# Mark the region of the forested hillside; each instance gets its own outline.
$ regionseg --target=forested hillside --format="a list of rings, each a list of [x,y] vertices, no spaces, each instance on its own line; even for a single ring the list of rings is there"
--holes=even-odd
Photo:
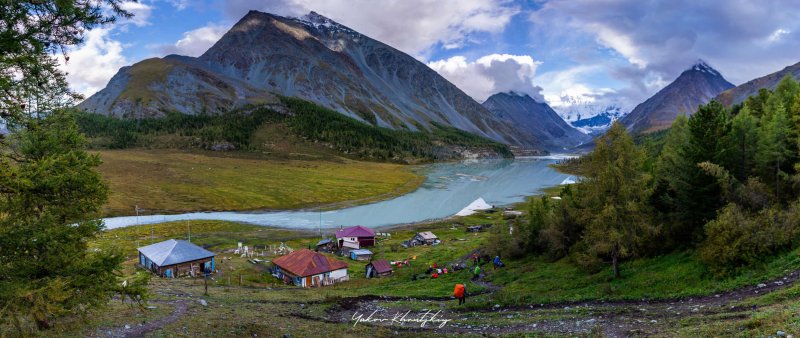
[[[265,124],[277,126],[305,141],[324,144],[346,156],[361,159],[407,163],[412,162],[454,159],[470,156],[507,157],[513,156],[506,146],[452,127],[435,124],[431,132],[415,132],[404,130],[395,130],[368,125],[307,101],[283,97],[280,105],[260,106],[251,106],[223,114],[193,115],[170,113],[161,118],[121,119],[88,113],[79,113],[78,122],[82,131],[89,137],[96,148],[119,149],[138,147],[225,150],[259,150],[262,145],[253,143],[254,134]]]
[[[605,136],[596,139],[597,148],[583,159],[568,164],[577,168],[585,178],[577,184],[563,187],[559,199],[535,198],[531,201],[529,219],[513,237],[501,232],[495,234],[496,251],[513,257],[544,255],[552,259],[566,258],[590,271],[596,271],[606,264],[613,264],[616,277],[623,273],[617,270],[619,261],[627,258],[653,256],[680,250],[695,250],[711,274],[718,276],[734,274],[746,267],[767,262],[773,256],[796,247],[800,238],[800,153],[800,85],[788,76],[773,91],[764,91],[729,109],[715,101],[703,106],[691,117],[679,117],[666,134],[636,142],[618,122]]]

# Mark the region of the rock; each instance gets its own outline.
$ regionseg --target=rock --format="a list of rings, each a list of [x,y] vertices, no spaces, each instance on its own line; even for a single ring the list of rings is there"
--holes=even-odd
[[[654,324],[658,323],[657,322],[657,320],[651,320],[650,322]]]
[[[784,331],[777,331],[776,335],[779,337],[784,337],[786,335]]]
[[[155,306],[148,306],[145,308],[150,309],[157,309],[157,307]]]
[[[129,328],[130,330],[131,326],[127,324],[124,326],[127,331]]]
[[[781,281],[777,281],[773,283],[777,285],[780,286],[781,286],[785,283]]]
[[[721,296],[720,294],[717,294],[713,297],[718,298],[722,297]]]
[[[495,308],[500,308],[500,305],[499,304],[495,304],[494,307]]]
[[[767,285],[763,283],[759,283],[757,286],[758,288],[762,288],[767,286]]]
[[[201,305],[205,307],[209,305],[208,304],[204,299],[200,299],[199,302]]]

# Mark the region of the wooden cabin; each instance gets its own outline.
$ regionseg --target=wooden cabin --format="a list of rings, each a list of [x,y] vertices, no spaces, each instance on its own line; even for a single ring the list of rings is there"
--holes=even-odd
[[[139,256],[139,265],[148,270],[161,277],[173,278],[183,276],[201,276],[205,273],[213,273],[215,269],[215,254],[201,247],[184,240],[179,240],[172,239],[165,241],[138,248]]]
[[[331,285],[337,283],[349,280],[349,276],[347,270],[348,265],[346,263],[325,255],[308,249],[301,249],[275,259],[272,262],[274,266],[272,272],[275,277],[282,280],[287,284],[291,284],[302,287],[310,287]]]

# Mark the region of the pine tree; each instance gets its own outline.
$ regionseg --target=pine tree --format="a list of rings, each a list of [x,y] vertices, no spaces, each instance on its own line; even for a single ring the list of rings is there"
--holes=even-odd
[[[0,118],[7,122],[11,135],[0,139],[0,271],[0,326],[11,323],[24,335],[29,335],[28,329],[48,329],[54,317],[82,312],[107,303],[114,294],[132,295],[138,299],[143,289],[122,287],[117,279],[122,257],[112,252],[89,252],[87,244],[102,228],[102,223],[94,219],[107,198],[107,190],[96,169],[100,162],[99,158],[85,151],[86,142],[77,128],[73,114],[64,110],[78,97],[69,90],[63,74],[57,66],[54,54],[61,51],[68,58],[67,47],[80,43],[86,30],[129,14],[120,8],[121,0],[23,1],[0,1],[0,93]]]
[[[646,239],[650,238],[657,232],[657,228],[652,225],[647,201],[650,195],[649,178],[643,170],[645,158],[643,150],[637,147],[623,125],[617,121],[606,134],[596,140],[596,147],[588,157],[586,165],[586,178],[578,186],[580,197],[578,201],[580,221],[585,227],[580,245],[584,255],[598,258],[603,257],[610,257],[615,278],[620,276],[619,260],[633,255]]]
[[[766,182],[774,182],[773,189],[774,187],[776,199],[780,201],[781,195],[781,181],[787,178],[784,169],[793,154],[792,150],[794,137],[789,123],[789,119],[782,103],[778,101],[773,104],[769,104],[770,110],[764,117],[761,128],[759,129],[760,135],[759,137],[757,158],[758,166]]]
[[[744,107],[738,114],[731,119],[729,132],[722,140],[724,150],[721,155],[720,163],[726,168],[731,171],[735,178],[743,182],[750,176],[755,165],[755,159],[759,142],[758,119],[751,114],[749,107]]]

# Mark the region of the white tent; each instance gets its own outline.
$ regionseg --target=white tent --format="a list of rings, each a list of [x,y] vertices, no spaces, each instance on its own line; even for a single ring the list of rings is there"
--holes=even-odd
[[[466,216],[474,214],[477,210],[485,210],[490,209],[493,207],[487,203],[483,198],[478,198],[460,211],[455,216]]]

